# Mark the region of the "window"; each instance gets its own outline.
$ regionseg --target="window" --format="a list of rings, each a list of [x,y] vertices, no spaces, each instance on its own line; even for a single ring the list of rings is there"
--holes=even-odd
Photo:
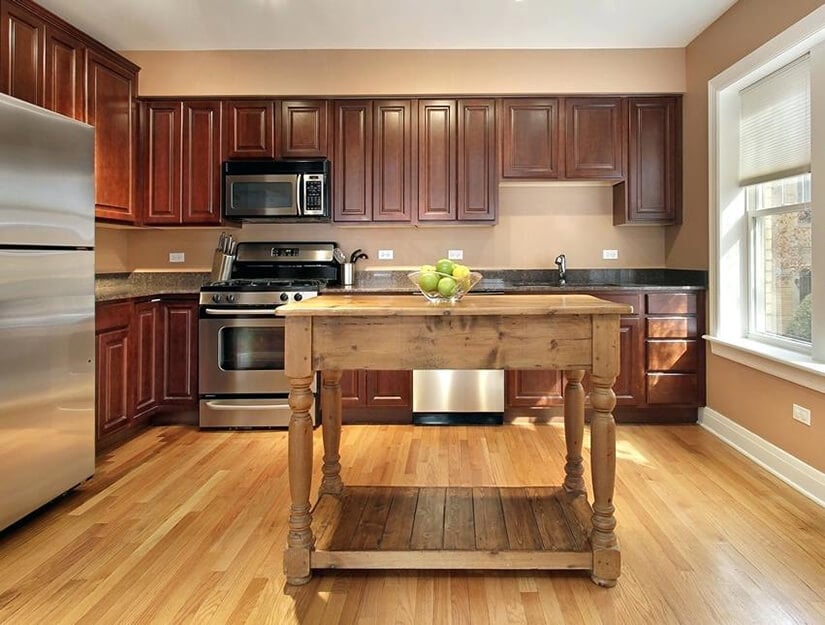
[[[710,196],[709,217],[711,250],[708,341],[713,354],[825,393],[825,182],[825,7],[819,8],[709,81],[709,176]]]
[[[811,343],[811,177],[810,55],[806,54],[739,90],[739,185],[743,196],[746,226],[746,252],[747,313],[745,335],[749,338],[799,350],[809,350]]]
[[[746,186],[745,201],[748,217],[751,266],[749,273],[750,299],[749,337],[779,343],[787,342],[789,347],[803,348],[811,343],[811,236],[810,173],[798,176]]]

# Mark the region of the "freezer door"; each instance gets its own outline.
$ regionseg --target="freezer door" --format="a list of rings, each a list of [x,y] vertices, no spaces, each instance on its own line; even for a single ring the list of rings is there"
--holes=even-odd
[[[94,131],[92,127],[10,97],[0,93],[0,246],[45,246],[94,247]]]
[[[0,448],[0,530],[91,476],[94,471],[95,394],[94,387],[94,257],[93,251],[0,251]]]

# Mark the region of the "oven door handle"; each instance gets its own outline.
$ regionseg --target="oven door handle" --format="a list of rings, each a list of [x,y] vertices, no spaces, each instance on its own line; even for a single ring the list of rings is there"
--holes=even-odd
[[[240,315],[255,316],[274,316],[277,309],[273,308],[263,309],[240,309],[224,309],[206,308],[204,310],[205,314],[212,316],[236,316]]]
[[[281,403],[274,403],[269,400],[262,400],[255,402],[254,400],[242,403],[237,400],[233,400],[226,402],[222,402],[219,400],[206,400],[205,403],[210,409],[221,411],[231,411],[240,409],[244,410],[257,411],[286,410],[292,410],[285,400]]]

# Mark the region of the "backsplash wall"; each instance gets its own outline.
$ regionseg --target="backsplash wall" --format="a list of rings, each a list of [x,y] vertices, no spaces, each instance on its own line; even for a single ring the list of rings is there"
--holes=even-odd
[[[552,268],[556,254],[566,253],[570,268],[605,267],[665,267],[664,227],[616,227],[612,226],[612,192],[610,186],[585,186],[572,183],[507,183],[500,186],[499,224],[495,226],[433,226],[363,227],[332,224],[249,224],[231,231],[237,240],[335,241],[347,252],[363,247],[371,259],[359,263],[359,269],[419,266],[445,256],[448,249],[464,249],[464,263],[475,268]],[[175,271],[185,270],[200,271],[209,269],[219,229],[109,230],[98,228],[98,272],[133,270]],[[393,261],[377,261],[377,249],[393,249]],[[169,252],[185,252],[185,263],[168,263]],[[602,249],[617,249],[619,260],[602,260]]]

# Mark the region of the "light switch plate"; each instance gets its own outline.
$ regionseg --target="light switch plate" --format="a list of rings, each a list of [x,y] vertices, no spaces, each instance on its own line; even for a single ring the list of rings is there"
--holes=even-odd
[[[378,249],[378,260],[393,260],[394,256],[394,251],[391,249],[382,249],[384,250]]]
[[[449,260],[463,260],[463,250],[459,249],[449,249],[447,257]]]
[[[614,260],[618,259],[619,253],[618,255],[618,250],[612,249],[603,249],[602,254],[602,258],[606,260]]]
[[[169,252],[169,263],[181,263],[185,262],[185,252]]]
[[[811,424],[811,411],[807,408],[794,403],[793,405],[792,414],[794,419],[808,426],[812,425]]]

